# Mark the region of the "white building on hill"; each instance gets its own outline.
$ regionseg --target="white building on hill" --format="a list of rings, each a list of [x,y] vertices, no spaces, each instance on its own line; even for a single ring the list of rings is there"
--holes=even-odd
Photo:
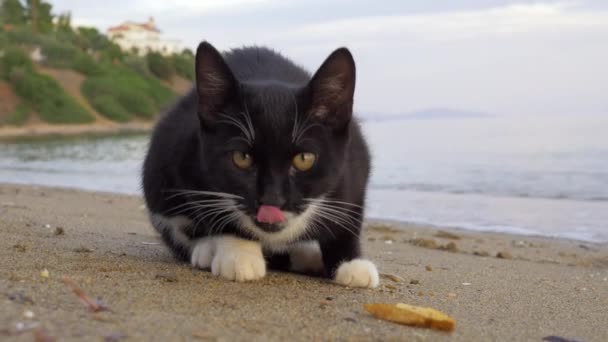
[[[171,40],[161,39],[161,32],[156,26],[153,18],[149,18],[148,22],[142,23],[137,23],[130,21],[125,22],[122,24],[114,27],[110,27],[107,31],[108,37],[114,42],[121,47],[122,51],[132,51],[135,49],[139,55],[144,55],[150,52],[158,52],[163,55],[168,55],[182,52],[182,47],[180,41],[176,40]]]

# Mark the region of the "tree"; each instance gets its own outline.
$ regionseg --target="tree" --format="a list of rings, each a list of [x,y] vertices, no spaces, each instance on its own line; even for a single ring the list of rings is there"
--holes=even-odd
[[[27,7],[26,11],[28,20],[31,25],[33,32],[38,33],[47,33],[53,30],[53,24],[52,5],[47,2],[39,0],[27,0],[26,3]]]
[[[194,56],[190,49],[186,49],[180,54],[173,54],[171,57],[171,61],[175,70],[177,74],[185,78],[190,80],[194,80],[195,74],[195,67]]]
[[[157,52],[151,52],[146,55],[148,65],[150,70],[153,74],[159,78],[167,80],[171,77],[174,71],[170,61]]]
[[[92,27],[78,27],[77,31],[79,35],[82,39],[80,43],[79,42],[79,47],[84,50],[92,49],[93,50],[101,50],[105,45],[107,40],[106,37],[101,34],[96,28]]]
[[[25,25],[26,21],[26,12],[24,7],[19,0],[5,0],[1,3],[0,10],[0,21],[5,24],[10,24],[16,26],[21,26]]]
[[[71,21],[71,13],[69,12],[68,12],[60,14],[57,18],[57,23],[56,28],[57,26],[57,31],[62,32],[72,32]]]

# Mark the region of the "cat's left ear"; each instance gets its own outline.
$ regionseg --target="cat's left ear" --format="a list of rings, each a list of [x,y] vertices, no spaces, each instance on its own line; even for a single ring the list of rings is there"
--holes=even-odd
[[[237,86],[237,82],[231,71],[220,53],[212,45],[207,42],[202,42],[198,47],[196,55],[196,86],[198,97],[198,114],[203,124],[210,124],[218,118],[214,117],[221,108],[232,99],[236,92]]]
[[[341,131],[347,127],[352,117],[353,100],[355,87],[356,70],[354,60],[348,49],[344,48],[339,48],[332,53],[324,62],[315,74],[309,84],[312,102],[309,114],[314,118],[330,126],[336,131]]]

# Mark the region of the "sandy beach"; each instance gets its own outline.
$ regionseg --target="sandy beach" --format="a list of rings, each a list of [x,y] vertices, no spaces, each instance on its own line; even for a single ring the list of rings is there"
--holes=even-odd
[[[376,262],[382,274],[381,285],[375,289],[352,289],[334,285],[326,281],[293,274],[271,273],[262,281],[251,283],[236,283],[218,279],[208,273],[174,261],[148,224],[142,199],[138,197],[52,188],[9,185],[3,184],[0,190],[0,340],[31,341],[36,335],[64,340],[205,340],[210,341],[273,340],[541,341],[545,336],[559,336],[580,341],[606,341],[608,331],[608,246],[574,241],[453,230],[442,231],[429,227],[377,222],[368,223],[363,237],[365,254]],[[453,316],[458,323],[452,334],[399,325],[374,318],[363,309],[363,303],[404,303],[432,307]],[[66,276],[93,298],[99,298],[111,311],[92,313],[63,281]]]
[[[19,127],[11,126],[0,127],[0,141],[5,140],[9,141],[23,139],[30,139],[56,137],[97,136],[117,134],[140,133],[152,131],[153,122],[147,122],[141,121],[121,124],[110,122],[105,122],[90,124],[83,124],[57,125],[42,123],[38,123]]]

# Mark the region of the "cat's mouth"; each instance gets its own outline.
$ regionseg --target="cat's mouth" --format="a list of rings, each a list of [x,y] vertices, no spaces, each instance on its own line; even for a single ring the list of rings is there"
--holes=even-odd
[[[260,222],[256,220],[255,219],[255,224],[262,230],[265,232],[270,233],[275,233],[280,231],[284,228],[284,224],[268,223]]]
[[[278,232],[284,228],[286,219],[284,211],[280,208],[275,206],[267,205],[261,205],[258,209],[256,216],[253,218],[255,223],[259,228],[265,232],[270,233],[274,233]]]

